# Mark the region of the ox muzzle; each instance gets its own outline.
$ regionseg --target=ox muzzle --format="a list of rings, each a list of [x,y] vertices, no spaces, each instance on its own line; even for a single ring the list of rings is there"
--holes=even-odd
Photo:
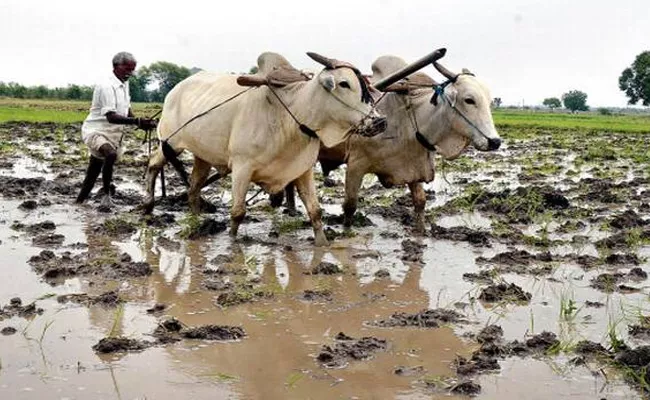
[[[352,132],[364,137],[373,137],[379,134],[384,132],[387,128],[387,118],[380,115],[373,110],[374,115],[370,115],[364,118],[364,119]]]

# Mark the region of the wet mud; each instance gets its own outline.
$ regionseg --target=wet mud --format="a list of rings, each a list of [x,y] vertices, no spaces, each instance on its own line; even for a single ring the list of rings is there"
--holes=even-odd
[[[131,136],[125,156],[116,165],[113,209],[100,214],[101,184],[84,206],[72,205],[85,171],[87,155],[79,139],[79,125],[35,124],[2,124],[0,138],[12,147],[0,165],[0,212],[1,279],[12,283],[0,291],[0,334],[8,344],[3,358],[0,397],[36,399],[55,389],[61,397],[75,398],[82,389],[95,398],[184,398],[190,389],[193,398],[467,398],[520,398],[526,393],[545,393],[550,398],[633,398],[650,393],[646,378],[650,339],[647,278],[650,253],[650,184],[646,162],[628,153],[650,142],[609,133],[557,135],[543,130],[519,140],[512,130],[506,148],[490,155],[472,150],[447,165],[446,175],[427,185],[426,235],[414,236],[412,198],[404,188],[383,189],[376,181],[363,184],[360,204],[351,229],[342,229],[343,172],[334,171],[330,180],[317,179],[330,246],[322,250],[313,246],[313,234],[300,204],[297,217],[271,211],[264,193],[250,204],[236,241],[227,236],[230,188],[227,177],[202,191],[210,215],[193,216],[188,213],[187,194],[174,173],[167,169],[167,198],[158,197],[153,215],[143,217],[137,209],[144,197],[141,177],[146,163],[146,148]],[[600,141],[612,142],[618,154],[599,154]]]
[[[341,368],[347,366],[350,361],[366,360],[372,357],[375,352],[387,350],[388,344],[386,340],[373,337],[365,337],[358,339],[348,336],[341,332],[335,336],[335,344],[331,345],[324,345],[317,357],[318,362],[329,368]]]

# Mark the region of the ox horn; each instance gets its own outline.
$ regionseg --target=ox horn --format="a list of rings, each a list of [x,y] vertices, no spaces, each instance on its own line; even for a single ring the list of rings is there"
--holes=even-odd
[[[452,72],[443,66],[441,65],[440,65],[437,61],[433,63],[434,67],[445,77],[450,80],[454,81],[457,77],[459,75]]]
[[[335,68],[335,60],[329,58],[321,55],[314,52],[307,52],[306,54],[315,61],[325,66],[326,68],[331,69]]]
[[[397,71],[382,79],[374,84],[373,85],[375,88],[382,91],[392,84],[404,78],[429,64],[434,63],[446,54],[446,48],[440,48],[416,61]]]

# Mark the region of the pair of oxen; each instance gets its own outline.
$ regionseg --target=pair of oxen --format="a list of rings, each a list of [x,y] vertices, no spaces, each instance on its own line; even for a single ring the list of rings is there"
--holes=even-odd
[[[478,150],[487,151],[499,148],[501,141],[494,126],[490,109],[491,98],[488,89],[470,72],[453,73],[437,62],[445,53],[445,49],[439,49],[427,58],[446,79],[441,85],[425,74],[413,70],[422,66],[422,59],[410,65],[396,56],[382,56],[372,64],[373,76],[365,77],[352,64],[310,53],[306,54],[325,67],[319,73],[310,75],[296,69],[281,55],[269,52],[259,55],[257,74],[239,76],[200,72],[179,83],[166,97],[158,130],[161,146],[150,157],[147,173],[147,196],[144,206],[145,212],[152,212],[156,177],[166,162],[170,160],[179,172],[184,173],[176,156],[185,149],[194,155],[194,165],[189,181],[188,199],[193,212],[201,212],[200,190],[209,181],[213,181],[210,171],[214,166],[218,176],[232,175],[231,235],[235,237],[246,212],[245,196],[252,181],[271,194],[281,193],[290,184],[294,184],[311,221],[317,246],[327,246],[312,168],[319,159],[325,173],[342,164],[347,164],[345,183],[344,224],[349,227],[357,207],[358,194],[363,176],[369,173],[375,174],[384,186],[408,185],[413,199],[416,231],[423,232],[425,228],[424,212],[426,199],[422,183],[434,179],[434,151],[449,159],[457,157],[470,143]]]

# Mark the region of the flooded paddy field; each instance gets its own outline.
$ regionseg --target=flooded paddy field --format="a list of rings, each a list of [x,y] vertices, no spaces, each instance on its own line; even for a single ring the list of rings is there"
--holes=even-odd
[[[345,231],[340,219],[344,172],[336,170],[327,181],[316,175],[330,247],[315,248],[305,212],[294,215],[270,208],[267,196],[251,186],[249,210],[237,241],[228,237],[229,179],[221,180],[202,193],[215,209],[201,216],[189,215],[181,180],[167,168],[167,198],[158,200],[153,215],[145,218],[137,208],[144,198],[143,175],[148,147],[132,136],[127,143],[127,151],[116,167],[116,207],[109,213],[98,212],[99,194],[82,206],[73,205],[86,169],[87,155],[79,136],[79,123],[3,123],[0,132],[0,399],[168,399],[177,398],[272,399],[352,399],[509,398],[634,399],[646,396],[650,387],[650,312],[648,279],[650,248],[650,135],[591,130],[501,127],[504,146],[492,154],[470,150],[457,160],[439,163],[435,181],[427,185],[428,224],[426,237],[413,234],[411,199],[404,188],[384,190],[374,178],[365,177],[356,226]]]

